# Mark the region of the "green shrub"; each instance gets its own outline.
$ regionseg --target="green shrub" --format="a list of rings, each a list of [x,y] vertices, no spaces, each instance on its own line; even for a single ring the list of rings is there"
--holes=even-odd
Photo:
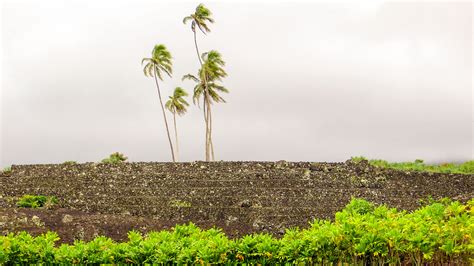
[[[350,161],[354,163],[359,163],[363,161],[367,161],[367,158],[366,158],[362,156],[354,156],[356,157],[351,157]]]
[[[368,161],[371,166],[382,168],[387,168],[400,170],[405,171],[419,171],[439,173],[446,173],[469,174],[474,174],[474,160],[469,161],[459,164],[449,163],[445,163],[434,165],[425,164],[423,160],[417,159],[413,162],[396,162],[392,163],[385,160],[373,159]],[[353,157],[349,160],[355,163],[359,163],[364,160],[368,160],[365,157]]]
[[[66,161],[61,164],[65,165],[75,165],[78,163],[75,161]]]
[[[104,163],[108,163],[115,164],[123,162],[125,162],[128,158],[123,155],[122,153],[117,152],[110,154],[109,158],[104,159],[100,162]]]
[[[53,196],[33,195],[24,195],[18,200],[17,205],[18,207],[29,208],[33,208],[50,207],[58,203],[57,198]]]
[[[11,176],[12,171],[11,166],[7,166],[9,167],[5,167],[1,172],[1,174],[9,176],[10,174]]]
[[[401,211],[384,205],[378,206],[361,199],[353,199],[344,209],[337,213],[333,222],[325,220],[316,220],[311,223],[309,228],[301,230],[297,228],[287,229],[285,235],[280,239],[262,233],[245,236],[239,239],[230,239],[219,229],[214,228],[203,230],[191,223],[184,225],[177,225],[170,231],[151,232],[146,235],[133,231],[128,233],[128,242],[118,243],[106,237],[100,236],[89,242],[77,241],[72,244],[54,245],[58,238],[55,232],[33,237],[24,232],[0,236],[0,265],[27,264],[135,264],[180,265],[199,264],[203,265],[216,264],[273,265],[277,264],[294,265],[425,265],[472,265],[474,250],[473,240],[474,212],[474,199],[465,204],[445,199],[430,204],[412,212]]]

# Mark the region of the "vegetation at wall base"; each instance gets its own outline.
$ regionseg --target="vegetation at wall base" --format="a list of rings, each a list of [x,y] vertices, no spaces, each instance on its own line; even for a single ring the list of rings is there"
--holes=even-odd
[[[264,233],[248,235],[239,239],[230,239],[219,229],[202,230],[193,224],[175,226],[172,231],[150,232],[146,236],[134,231],[128,233],[128,242],[118,243],[102,235],[89,242],[76,241],[72,244],[54,245],[59,238],[54,231],[35,237],[25,232],[0,236],[0,264],[52,263],[71,264],[94,263],[115,263],[200,264],[302,264],[320,264],[347,263],[353,265],[381,264],[398,265],[404,263],[415,265],[422,265],[426,263],[453,263],[457,265],[467,265],[473,263],[474,245],[473,241],[474,225],[474,199],[465,204],[447,199],[432,203],[412,212],[400,211],[383,205],[378,206],[361,199],[353,199],[344,209],[336,214],[334,222],[323,220],[314,220],[308,229],[289,228],[280,240]]]
[[[13,173],[12,172],[11,166],[7,166],[9,167],[6,167],[1,171],[0,172],[1,175],[9,176]]]
[[[101,161],[103,163],[108,163],[115,164],[123,162],[125,162],[128,158],[123,155],[122,153],[117,152],[110,154],[109,158],[106,158]]]
[[[57,204],[58,201],[57,201],[56,197],[52,196],[34,195],[24,195],[18,200],[17,205],[18,207],[27,208],[40,208],[45,207],[47,208]]]
[[[72,166],[77,164],[77,162],[75,161],[66,161],[61,164],[66,165],[71,165]]]
[[[423,160],[418,159],[413,162],[389,162],[385,160],[373,159],[369,160],[364,157],[360,156],[358,157],[352,157],[351,161],[355,163],[359,163],[363,161],[368,161],[369,164],[375,167],[395,169],[405,171],[418,171],[438,173],[466,174],[474,174],[474,160],[464,162],[460,164],[450,163],[435,164],[431,165],[429,164],[425,164]]]

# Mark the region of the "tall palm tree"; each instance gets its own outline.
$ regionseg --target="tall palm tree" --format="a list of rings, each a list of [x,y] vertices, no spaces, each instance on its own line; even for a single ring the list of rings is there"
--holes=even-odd
[[[159,99],[163,114],[164,121],[166,129],[171,151],[172,159],[174,163],[176,161],[173,147],[169,131],[165,110],[163,104],[158,79],[163,80],[164,73],[171,77],[172,73],[172,63],[171,61],[172,57],[170,53],[167,49],[163,44],[155,45],[155,46],[152,52],[152,56],[149,58],[142,58],[142,66],[146,61],[146,63],[143,69],[145,76],[150,77],[154,77],[158,93]]]
[[[197,44],[196,35],[196,27],[204,34],[206,34],[211,31],[207,24],[208,23],[214,23],[214,21],[211,17],[212,14],[211,11],[202,4],[199,4],[196,8],[194,13],[188,16],[183,19],[183,23],[185,24],[189,21],[191,21],[191,30],[193,31],[196,50],[197,56],[201,65],[202,65],[202,60],[200,56],[199,49]]]
[[[169,100],[166,102],[165,106],[173,115],[174,126],[175,136],[175,141],[176,159],[178,160],[179,156],[179,152],[178,137],[176,122],[176,114],[180,115],[184,115],[186,113],[187,109],[186,109],[189,105],[187,101],[183,98],[188,95],[188,93],[180,87],[176,87],[172,96],[169,96]]]
[[[203,62],[202,58],[201,58],[197,42],[197,33],[196,28],[198,28],[202,33],[206,35],[210,30],[207,23],[214,23],[214,20],[211,18],[212,12],[202,4],[199,4],[196,8],[194,13],[188,16],[183,19],[183,23],[185,24],[189,21],[191,21],[191,29],[193,33],[196,52],[199,62],[202,69]],[[212,156],[212,160],[214,160],[214,151],[212,141],[212,139],[209,135],[209,125],[207,112],[207,108],[208,97],[206,93],[203,99],[203,111],[206,127],[206,161],[209,161],[210,156]],[[203,82],[206,83],[206,79],[204,77]],[[209,154],[209,149],[210,151],[211,154]]]
[[[193,101],[194,103],[199,102],[201,96],[203,95],[204,103],[207,107],[205,114],[206,128],[206,160],[210,160],[212,137],[212,117],[211,106],[213,102],[217,103],[226,101],[218,94],[221,92],[228,93],[228,90],[223,86],[217,83],[227,76],[227,74],[223,68],[225,64],[219,52],[212,50],[212,51],[202,54],[203,62],[202,67],[198,73],[199,77],[189,74],[183,76],[183,80],[188,79],[197,83],[194,88]]]

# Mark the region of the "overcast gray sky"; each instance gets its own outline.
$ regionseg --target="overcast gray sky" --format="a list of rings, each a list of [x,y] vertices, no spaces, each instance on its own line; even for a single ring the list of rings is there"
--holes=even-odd
[[[222,53],[229,75],[223,83],[231,92],[224,96],[229,103],[214,105],[213,130],[216,160],[341,161],[357,155],[392,160],[460,161],[472,159],[473,140],[472,77],[472,2],[446,3],[418,2],[367,4],[329,3],[312,3],[204,3],[213,11],[216,22],[207,37],[199,33],[198,40],[202,51],[216,49]],[[174,76],[162,82],[163,93],[168,96],[177,85],[191,92],[193,84],[180,81],[183,74],[196,72],[198,65],[190,27],[182,24],[182,18],[193,11],[198,2],[146,1],[61,1],[57,0],[29,1],[5,0],[2,10],[1,164],[54,163],[68,160],[97,161],[116,151],[124,152],[132,161],[170,161],[170,155],[156,91],[152,79],[144,77],[140,63],[157,43],[164,43],[174,56]],[[178,120],[182,161],[204,160],[204,124],[200,110],[192,105],[188,114]]]

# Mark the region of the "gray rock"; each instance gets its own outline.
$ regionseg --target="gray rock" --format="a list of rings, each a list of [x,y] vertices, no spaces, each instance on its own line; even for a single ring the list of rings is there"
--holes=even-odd
[[[71,223],[73,221],[73,217],[71,215],[67,214],[63,216],[62,221],[63,223],[68,224],[66,223]]]

